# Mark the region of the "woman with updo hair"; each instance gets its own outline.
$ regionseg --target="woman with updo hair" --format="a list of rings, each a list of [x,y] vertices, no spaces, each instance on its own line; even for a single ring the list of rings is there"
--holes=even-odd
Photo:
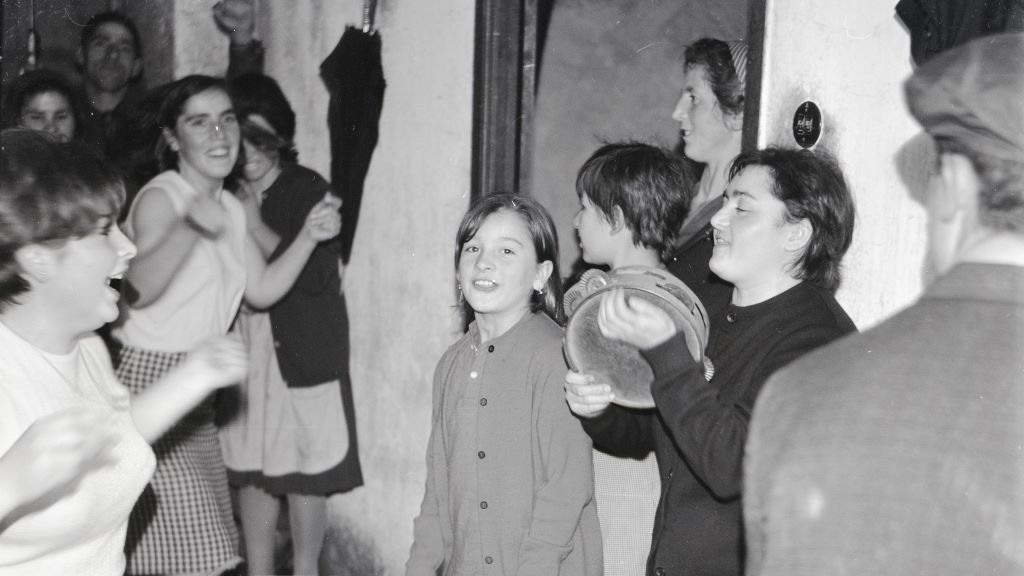
[[[116,318],[119,294],[109,284],[124,273],[137,250],[115,223],[126,193],[116,173],[83,145],[58,143],[41,132],[21,129],[0,133],[0,329],[0,575],[69,574],[122,575],[125,569],[124,546],[131,508],[153,474],[155,458],[149,445],[217,388],[237,382],[245,374],[246,356],[240,344],[221,335],[206,339],[201,347],[142,393],[132,397],[117,379],[106,347],[94,330]]]
[[[729,179],[728,172],[731,162],[741,151],[744,117],[747,46],[744,42],[702,38],[686,47],[684,59],[684,86],[671,118],[679,123],[681,144],[685,157],[700,165],[700,180],[691,205],[689,214],[677,239],[676,247],[667,263],[669,270],[695,292],[710,315],[728,304],[731,292],[729,284],[711,272],[708,266],[712,248],[710,219],[722,204],[722,197]]]

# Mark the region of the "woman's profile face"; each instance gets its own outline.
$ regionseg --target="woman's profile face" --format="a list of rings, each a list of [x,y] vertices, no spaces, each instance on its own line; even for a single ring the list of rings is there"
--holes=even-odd
[[[63,307],[69,322],[81,323],[83,330],[94,330],[117,319],[119,292],[110,286],[111,279],[122,277],[128,267],[128,263],[137,253],[135,245],[122,232],[116,223],[116,214],[100,218],[94,230],[89,234],[71,239],[61,247],[52,249],[59,254],[52,272],[51,293],[56,301],[54,305]]]
[[[240,131],[231,99],[223,89],[211,88],[193,95],[185,102],[172,130],[165,130],[164,135],[170,147],[178,154],[178,169],[184,177],[195,176],[210,181],[222,180],[231,173],[237,159],[240,139]]]
[[[696,64],[687,67],[684,74],[684,86],[672,116],[680,125],[680,130],[685,146],[685,155],[695,161],[706,163],[711,161],[721,154],[729,154],[730,158],[739,152],[738,148],[734,150],[730,144],[738,145],[742,120],[724,113],[707,78],[705,65]]]
[[[45,91],[34,95],[25,101],[20,114],[19,124],[23,127],[49,133],[61,142],[69,142],[74,136],[76,126],[73,111],[70,103],[63,93],[55,91]]]
[[[772,193],[773,180],[768,169],[762,166],[753,165],[744,169],[731,180],[726,190],[724,206],[712,217],[714,246],[709,266],[715,274],[739,287],[763,285],[789,275],[790,267],[800,254],[794,252],[794,232],[800,223],[788,223],[786,205]]]

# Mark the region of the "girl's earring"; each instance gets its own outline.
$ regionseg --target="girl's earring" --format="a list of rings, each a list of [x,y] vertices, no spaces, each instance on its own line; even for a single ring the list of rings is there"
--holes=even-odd
[[[461,284],[457,284],[458,298],[458,304],[460,305],[464,304],[464,297],[462,289]]]

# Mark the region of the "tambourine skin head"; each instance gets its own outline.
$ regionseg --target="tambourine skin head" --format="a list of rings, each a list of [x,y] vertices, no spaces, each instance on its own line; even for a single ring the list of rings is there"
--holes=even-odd
[[[602,294],[614,289],[623,289],[627,298],[641,298],[666,311],[673,319],[679,332],[683,333],[688,347],[679,353],[689,353],[697,362],[702,361],[708,335],[707,313],[697,298],[679,279],[661,269],[638,267],[629,267],[613,271],[602,284],[584,295],[575,295],[575,309],[567,324],[563,351],[572,370],[593,375],[600,381],[607,382],[615,394],[615,403],[631,408],[650,408],[655,406],[649,387],[653,381],[653,372],[637,348],[620,341],[608,339],[601,334],[597,319]]]

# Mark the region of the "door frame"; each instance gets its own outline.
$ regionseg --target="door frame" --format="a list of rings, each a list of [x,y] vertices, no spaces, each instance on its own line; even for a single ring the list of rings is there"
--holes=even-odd
[[[477,0],[475,22],[472,143],[471,195],[475,198],[497,192],[529,193],[529,171],[526,161],[532,140],[538,53],[538,0]]]

